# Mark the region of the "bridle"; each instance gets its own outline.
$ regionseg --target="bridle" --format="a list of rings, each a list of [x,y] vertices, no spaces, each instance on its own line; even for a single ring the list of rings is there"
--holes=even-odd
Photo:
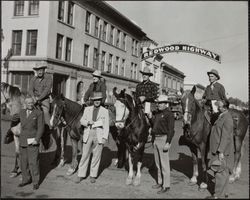
[[[122,120],[116,120],[115,123],[117,123],[121,122],[125,123],[126,119],[125,118],[126,110],[129,109],[125,106],[123,113],[123,115],[121,119]],[[119,101],[125,105],[126,104],[119,99]],[[124,98],[123,100],[125,100]]]

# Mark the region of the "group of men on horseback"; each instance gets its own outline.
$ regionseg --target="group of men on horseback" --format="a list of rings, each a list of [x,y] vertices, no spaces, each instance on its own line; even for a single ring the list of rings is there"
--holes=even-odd
[[[136,86],[136,90],[134,94],[135,103],[141,107],[145,115],[150,135],[150,139],[153,144],[156,165],[158,170],[158,175],[157,184],[151,188],[159,189],[158,194],[168,192],[170,188],[170,179],[169,150],[171,145],[171,141],[174,135],[174,116],[170,109],[171,102],[167,95],[159,94],[158,88],[157,84],[150,81],[150,76],[154,75],[150,71],[146,66],[142,72],[141,70],[143,81]],[[106,87],[105,83],[102,79],[101,72],[97,70],[92,73],[93,80],[83,98],[83,102],[87,105],[80,120],[81,125],[84,127],[83,140],[83,149],[82,156],[79,167],[78,176],[76,183],[80,183],[86,174],[90,156],[90,150],[92,147],[93,156],[90,169],[91,183],[96,181],[103,146],[108,138],[110,117],[108,111],[104,106],[106,95]],[[35,106],[38,105],[38,108],[43,111],[45,124],[50,127],[50,97],[52,86],[52,80],[50,76],[45,73],[46,65],[42,65],[34,68],[36,75],[31,79],[29,93],[26,100],[32,98],[34,105],[30,110],[35,111]],[[208,108],[208,117],[215,119],[228,108],[229,104],[226,97],[223,85],[217,82],[220,78],[219,73],[213,69],[208,73],[210,84],[206,88],[203,97],[203,105]],[[27,172],[28,165],[24,163],[29,162],[27,152],[21,150],[21,172]],[[23,173],[23,181],[19,186],[21,187],[27,185],[30,178],[27,173]],[[229,175],[223,172],[223,178],[218,179],[219,187],[225,186],[225,178]],[[37,178],[32,175],[39,170],[35,167],[30,169],[33,182]],[[222,152],[214,152],[218,153],[220,163],[224,158]],[[13,127],[20,118],[15,117],[11,126]],[[31,144],[36,147],[39,142],[35,139]],[[37,161],[37,156],[33,156],[36,160],[32,160],[35,164],[32,166],[37,166]],[[34,182],[34,189],[38,189],[38,183]],[[211,123],[215,124],[215,120]],[[219,182],[223,180],[223,184]],[[21,130],[21,135],[24,134]],[[27,146],[22,147],[27,149]],[[221,175],[219,171],[217,174]]]

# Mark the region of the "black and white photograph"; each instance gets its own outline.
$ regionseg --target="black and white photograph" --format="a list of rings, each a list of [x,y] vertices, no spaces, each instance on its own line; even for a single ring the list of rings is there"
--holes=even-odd
[[[74,0],[62,1],[18,0],[14,1],[0,1],[1,25],[1,188],[1,199],[24,198],[120,199],[249,199],[249,72],[249,39],[248,35],[249,15],[248,1],[104,1]]]

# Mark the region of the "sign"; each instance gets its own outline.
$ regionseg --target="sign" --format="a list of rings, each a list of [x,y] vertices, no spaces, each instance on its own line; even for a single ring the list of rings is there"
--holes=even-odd
[[[142,58],[140,59],[144,60],[150,57],[157,56],[155,55],[166,53],[177,52],[181,52],[192,53],[200,55],[206,57],[215,61],[221,63],[221,56],[211,51],[194,46],[190,45],[182,44],[172,44],[174,45],[169,45],[161,47],[156,48],[146,52],[142,54]]]

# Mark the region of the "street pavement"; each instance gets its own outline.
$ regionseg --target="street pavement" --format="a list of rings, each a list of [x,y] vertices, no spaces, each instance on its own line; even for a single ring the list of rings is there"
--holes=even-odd
[[[190,150],[185,146],[179,146],[178,143],[179,138],[182,133],[181,121],[176,121],[175,126],[175,135],[172,141],[170,152],[171,178],[171,191],[167,194],[158,195],[156,190],[151,188],[155,183],[156,172],[155,172],[153,152],[151,143],[147,143],[144,156],[142,170],[141,185],[136,187],[131,185],[127,186],[125,183],[127,172],[127,168],[117,169],[114,165],[114,160],[116,156],[116,147],[111,135],[103,151],[100,169],[100,174],[96,183],[92,184],[88,177],[79,184],[74,183],[78,173],[68,176],[66,174],[71,158],[71,147],[69,139],[67,140],[66,155],[67,162],[63,168],[55,167],[51,164],[54,158],[56,146],[54,139],[50,149],[46,152],[40,153],[40,165],[42,182],[39,189],[35,191],[32,188],[32,184],[22,188],[16,187],[20,182],[20,175],[15,178],[10,178],[9,175],[14,165],[14,143],[7,145],[3,143],[3,139],[10,122],[2,120],[1,125],[1,198],[106,198],[113,199],[126,198],[147,198],[151,199],[162,198],[168,199],[185,198],[195,199],[204,198],[210,195],[211,189],[202,191],[198,191],[198,185],[190,185],[189,180],[192,174],[192,163]],[[248,132],[245,140],[242,167],[242,174],[240,180],[230,185],[230,194],[229,198],[249,198],[249,165],[248,161],[249,151]],[[80,155],[77,157],[80,159]]]

